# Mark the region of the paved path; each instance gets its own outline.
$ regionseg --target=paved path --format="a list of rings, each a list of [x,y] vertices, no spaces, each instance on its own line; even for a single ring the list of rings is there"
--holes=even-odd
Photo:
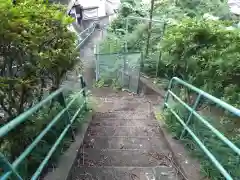
[[[148,99],[123,92],[119,93],[110,93],[107,89],[103,91],[103,94],[98,94],[98,108],[93,120],[90,125],[84,139],[84,141],[78,152],[78,156],[70,174],[69,180],[176,180],[180,179],[177,174],[171,154],[166,145],[165,141],[158,128],[158,124],[152,115],[152,106]]]
[[[63,84],[65,86],[71,87],[71,89],[79,88],[80,87],[80,83],[78,77],[80,73],[84,76],[88,89],[91,89],[93,84],[94,84],[95,74],[95,58],[94,51],[95,45],[96,45],[105,37],[106,33],[106,28],[102,28],[98,29],[96,27],[96,29],[90,37],[86,41],[82,46],[80,49],[80,58],[79,63],[78,63],[73,71],[67,73],[67,77]],[[109,18],[107,17],[103,17],[105,18],[100,19],[100,27],[104,27],[103,26],[108,24],[109,22]],[[91,23],[94,23],[89,21],[87,26],[90,26]],[[82,71],[79,70],[81,67]],[[79,83],[75,83],[78,82],[79,82]]]

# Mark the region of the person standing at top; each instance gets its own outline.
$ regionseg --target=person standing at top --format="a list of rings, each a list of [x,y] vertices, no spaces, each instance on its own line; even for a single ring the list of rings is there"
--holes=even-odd
[[[83,14],[83,6],[80,4],[75,7],[75,10],[77,22],[80,26],[82,24]]]

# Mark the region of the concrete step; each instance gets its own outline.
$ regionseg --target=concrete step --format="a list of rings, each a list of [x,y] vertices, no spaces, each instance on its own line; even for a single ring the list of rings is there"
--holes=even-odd
[[[90,125],[91,126],[145,126],[158,126],[158,125],[157,121],[149,119],[145,118],[147,119],[140,118],[142,119],[133,119],[115,118],[99,118],[95,117],[92,121]]]
[[[171,154],[167,152],[169,151],[161,152],[157,152],[146,150],[138,150],[116,149],[99,149],[81,148],[78,153],[77,162],[77,166],[86,167],[95,167],[116,166],[123,167],[127,166],[146,167],[152,167],[164,165],[167,166],[171,166]]]
[[[84,143],[83,141],[83,146],[86,148],[107,149],[134,149],[145,150],[154,151],[156,152],[160,150],[158,149],[167,149],[167,148],[164,141],[163,143],[162,138],[158,136],[154,137],[144,137],[140,138],[132,137],[109,137],[105,136],[101,137],[91,136],[85,136]]]
[[[159,136],[161,135],[159,131],[158,127],[150,126],[147,127],[139,126],[101,126],[90,126],[87,131],[87,135],[90,136],[105,136],[114,137],[121,136],[140,137],[148,137]]]
[[[109,119],[123,119],[127,120],[136,119],[143,119],[145,120],[153,118],[151,117],[151,113],[149,112],[145,112],[149,110],[139,109],[135,110],[137,111],[116,111],[116,110],[112,112],[110,112],[98,114],[95,115],[95,118],[99,119],[99,120],[111,118]]]
[[[150,168],[138,167],[89,167],[85,168],[75,167],[72,171],[72,173],[68,180],[77,180],[81,179],[88,180],[178,180],[177,176],[174,170],[170,167],[163,166],[159,166],[159,167]]]

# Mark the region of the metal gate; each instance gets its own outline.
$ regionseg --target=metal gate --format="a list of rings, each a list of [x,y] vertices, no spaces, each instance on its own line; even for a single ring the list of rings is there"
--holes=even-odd
[[[142,54],[138,52],[130,52],[128,53],[122,53],[100,54],[95,54],[96,58],[96,81],[101,80],[103,80],[106,84],[109,82],[116,81],[121,87],[129,90],[135,93],[138,93],[139,82],[140,76],[140,63],[142,59]]]

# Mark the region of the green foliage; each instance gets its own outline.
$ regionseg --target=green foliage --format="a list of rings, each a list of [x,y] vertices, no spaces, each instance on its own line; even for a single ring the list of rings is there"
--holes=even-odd
[[[162,62],[164,65],[163,73],[167,74],[169,77],[178,76],[200,88],[240,108],[240,86],[239,82],[240,74],[239,75],[240,69],[239,61],[240,55],[239,50],[240,36],[239,37],[240,29],[230,30],[226,30],[226,25],[229,25],[229,22],[219,21],[207,21],[187,18],[180,23],[180,24],[169,27],[166,32],[161,46],[162,50]]]
[[[100,88],[104,86],[105,82],[104,79],[101,79],[98,81],[93,85],[97,88]]]
[[[200,16],[204,14],[205,13],[210,13],[216,16],[220,16],[222,18],[230,18],[230,15],[229,8],[227,5],[227,0],[204,0],[206,1],[200,0],[177,0],[176,2],[176,6],[180,7],[187,15],[191,17]]]
[[[61,5],[49,4],[44,1],[27,0],[17,1],[17,5],[13,5],[11,0],[0,0],[0,14],[1,18],[0,27],[0,36],[2,37],[0,40],[1,47],[0,54],[0,106],[4,113],[3,123],[10,120],[30,107],[42,98],[44,91],[58,88],[66,72],[72,69],[76,62],[76,52],[74,51],[75,45],[74,43],[75,37],[72,33],[67,30],[67,26],[72,22],[71,18],[65,15],[65,9]]]
[[[144,67],[143,72],[150,76],[155,76],[167,78],[178,76],[200,88],[214,95],[235,106],[239,107],[240,101],[239,69],[239,54],[238,50],[239,46],[239,30],[229,31],[225,27],[233,25],[233,21],[206,21],[199,17],[205,13],[210,13],[223,17],[228,14],[228,7],[226,1],[217,0],[211,1],[202,1],[196,0],[192,1],[186,0],[180,1],[165,0],[157,2],[154,12],[154,18],[161,19],[168,24],[162,41],[162,37],[163,23],[154,23],[151,32],[151,36],[148,56],[144,60]],[[120,11],[119,17],[114,21],[109,31],[112,33],[100,44],[104,47],[104,52],[116,52],[123,51],[124,42],[127,42],[128,51],[140,51],[145,52],[148,27],[146,22],[134,20],[129,20],[129,29],[128,34],[125,34],[125,19],[121,16],[127,17],[133,14],[132,5],[136,1],[130,1],[131,3],[128,2],[127,11],[125,5],[123,6],[124,12]],[[190,10],[196,13],[189,15]],[[186,16],[193,16],[196,18],[190,18]]]
[[[186,16],[186,15],[184,11],[180,6],[176,6],[175,2],[174,1],[176,0],[163,0],[159,2],[161,3],[156,4],[154,11],[153,19],[161,19],[166,20],[171,18],[171,19],[175,20],[179,20]]]
[[[74,20],[65,14],[65,7],[55,4],[49,4],[43,0],[38,1],[34,0],[19,0],[15,6],[11,0],[0,0],[0,14],[1,18],[0,25],[0,42],[1,46],[0,53],[0,108],[1,114],[5,114],[1,118],[1,126],[5,124],[38,102],[43,99],[44,95],[58,88],[62,82],[67,71],[71,70],[77,62],[77,52],[75,52],[75,35],[68,30],[67,26]],[[2,152],[12,161],[16,159],[19,155],[47,125],[63,107],[56,103],[44,107],[17,128],[9,133],[8,136],[0,141],[0,147]],[[60,121],[44,138],[37,148],[35,148],[32,153],[20,166],[19,170],[26,180],[30,178],[29,177],[46,155],[50,148],[63,129],[65,124],[65,118]],[[69,143],[69,135],[56,154],[56,158]],[[56,160],[55,155],[52,160]]]
[[[100,80],[95,83],[95,87],[98,88],[105,87],[103,86],[108,86],[115,90],[120,90],[122,88],[120,84],[118,79],[107,79],[107,80],[103,78],[100,79]]]
[[[146,6],[141,3],[141,1],[135,0],[124,0],[123,2],[122,0],[121,8],[118,14],[118,18],[112,22],[110,30],[111,31],[115,33],[117,32],[117,33],[122,35],[125,34],[125,30],[124,32],[126,21],[126,17],[131,16],[136,16],[145,17],[149,14],[147,14],[148,10]],[[129,27],[129,30],[130,32],[134,30],[134,26],[138,24],[138,22],[136,21],[132,21]]]
[[[114,53],[119,52],[123,49],[124,45],[124,39],[120,39],[120,38],[113,34],[109,33],[107,37],[100,43],[99,47],[99,51],[101,54],[110,53]]]

